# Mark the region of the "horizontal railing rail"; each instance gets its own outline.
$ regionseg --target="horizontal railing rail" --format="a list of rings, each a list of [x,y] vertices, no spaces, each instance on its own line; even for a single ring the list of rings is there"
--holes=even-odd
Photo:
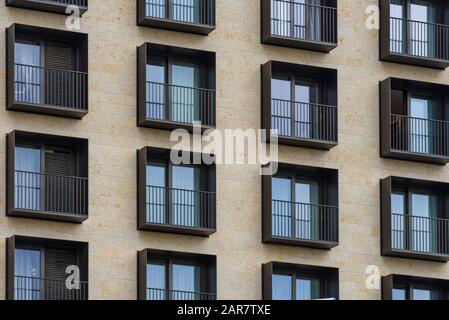
[[[147,223],[156,224],[165,224],[177,226],[215,230],[216,200],[216,194],[212,192],[197,191],[163,187],[153,186],[146,186],[146,205]]]
[[[215,117],[216,95],[215,90],[197,88],[153,82],[147,82],[146,91],[147,89],[146,103],[147,119],[160,120],[164,120],[183,123],[190,124],[196,121],[201,121],[202,125],[209,126],[215,126]]]
[[[65,176],[61,176],[14,170],[14,199],[15,209],[41,212],[45,212],[65,214],[83,217],[87,216],[88,196],[88,179],[83,177]]]
[[[329,242],[338,242],[338,207],[322,205],[317,205],[277,200],[272,200],[272,235],[274,236],[287,238]]]
[[[403,214],[392,213],[392,247],[397,250],[412,251],[424,253],[432,253],[445,255],[449,255],[449,219],[436,218],[415,216]]]
[[[88,300],[88,283],[83,281],[71,282],[67,283],[66,280],[58,280],[27,276],[15,276],[14,277],[14,300]]]
[[[307,103],[278,99],[272,99],[271,114],[271,129],[278,129],[278,136],[285,136],[309,140],[319,140],[324,141],[337,142],[338,107],[319,104]]]
[[[50,106],[71,109],[75,111],[87,111],[87,98],[88,74],[84,72],[57,69],[16,63],[14,66],[14,98],[15,102]]]
[[[404,54],[413,56],[445,60],[449,60],[449,25],[417,21],[400,18],[390,17],[390,51],[394,53]]]
[[[145,13],[147,17],[158,18],[179,21],[185,23],[200,24],[210,26],[215,26],[215,0],[177,0],[173,1],[165,0],[145,0]]]
[[[337,43],[337,8],[300,3],[294,1],[284,0],[271,0],[271,35],[280,36],[302,40],[330,43]]]
[[[212,293],[195,292],[187,291],[172,290],[152,288],[147,288],[147,300],[216,300],[216,294]]]
[[[393,114],[391,117],[391,148],[394,150],[405,151],[413,153],[443,156],[449,156],[449,122],[445,121],[419,118]]]

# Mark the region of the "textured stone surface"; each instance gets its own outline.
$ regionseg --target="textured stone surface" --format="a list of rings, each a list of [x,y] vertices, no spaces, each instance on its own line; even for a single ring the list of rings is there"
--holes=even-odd
[[[217,255],[217,285],[219,299],[261,299],[261,263],[275,261],[336,267],[340,268],[340,298],[345,299],[380,299],[380,291],[366,289],[364,270],[369,265],[379,265],[382,274],[396,273],[449,279],[447,264],[380,257],[380,241],[379,180],[390,175],[445,181],[449,181],[449,170],[441,166],[379,158],[379,115],[378,82],[390,76],[449,84],[449,72],[380,62],[378,58],[378,31],[365,29],[365,7],[379,2],[375,0],[338,0],[339,47],[329,54],[311,52],[260,44],[260,0],[217,0],[217,30],[207,37],[135,26],[135,0],[90,0],[88,11],[82,19],[82,31],[89,33],[89,114],[81,121],[15,112],[5,110],[5,70],[4,59],[0,64],[0,133],[0,292],[0,299],[4,298],[5,238],[14,234],[89,241],[89,294],[91,299],[136,299],[136,252],[144,248],[164,249]],[[136,149],[146,146],[167,147],[171,145],[168,132],[136,127],[136,47],[147,41],[217,52],[217,124],[219,128],[258,128],[260,124],[260,65],[271,59],[338,69],[339,123],[339,145],[329,152],[291,147],[280,147],[280,161],[339,169],[340,183],[340,246],[329,252],[311,249],[273,245],[262,245],[261,240],[261,181],[255,166],[217,166],[218,232],[208,239],[158,233],[136,231]],[[76,225],[5,217],[5,134],[15,129],[89,138],[90,217],[84,224]],[[0,24],[3,30],[14,22],[63,29],[65,16],[6,7],[2,4],[0,8]],[[5,36],[3,31],[0,35],[0,56],[5,57]]]

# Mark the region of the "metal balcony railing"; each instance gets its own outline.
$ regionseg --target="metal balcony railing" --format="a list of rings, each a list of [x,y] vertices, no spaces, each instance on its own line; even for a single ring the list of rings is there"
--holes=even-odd
[[[212,192],[195,191],[152,186],[147,186],[146,203],[147,223],[154,224],[165,224],[192,228],[211,229],[215,229],[216,200],[216,194]]]
[[[279,36],[302,40],[330,43],[337,43],[337,9],[333,7],[320,6],[300,3],[290,0],[271,0],[271,34],[275,36]]]
[[[438,120],[432,120],[399,115],[391,115],[391,148],[394,150],[404,151],[419,154],[433,155],[449,157],[449,122]]]
[[[88,283],[81,281],[73,283],[69,283],[69,288],[67,285],[66,280],[60,280],[48,279],[26,276],[14,276],[14,300],[88,300]]]
[[[81,7],[87,7],[87,4],[88,0],[41,0],[41,2],[51,2],[59,4],[68,5],[73,5]]]
[[[82,177],[60,176],[21,171],[14,171],[14,209],[41,212],[45,212],[63,214],[78,216],[87,216],[87,209],[88,203],[87,199],[88,189],[88,179]]]
[[[286,238],[307,240],[329,242],[338,242],[338,207],[322,205],[314,205],[302,203],[297,203],[288,201],[272,200],[272,232],[273,236]]]
[[[215,0],[146,0],[145,4],[146,16],[148,17],[172,20],[186,23],[199,24],[211,26],[215,26]]]
[[[337,107],[317,104],[306,103],[286,100],[272,99],[271,128],[279,130],[277,135],[309,140],[318,140],[332,142],[337,142]]]
[[[146,117],[150,120],[165,120],[175,122],[190,124],[196,121],[201,121],[202,125],[207,126],[215,126],[215,117],[216,95],[215,90],[189,87],[153,82],[147,82],[146,110],[147,112]]]
[[[449,220],[445,219],[424,217],[392,213],[392,247],[397,250],[410,251],[425,253],[432,253],[444,255],[449,255]]]
[[[449,60],[449,26],[441,24],[424,22],[391,17],[390,20],[390,50],[392,53],[396,53],[420,57],[445,60]]]
[[[216,300],[216,294],[211,293],[193,292],[187,291],[171,290],[151,288],[147,288],[147,300]]]
[[[87,89],[88,73],[66,70],[52,69],[44,67],[20,64],[14,64],[14,100],[18,103],[23,103],[48,106],[71,109],[75,111],[87,111]]]

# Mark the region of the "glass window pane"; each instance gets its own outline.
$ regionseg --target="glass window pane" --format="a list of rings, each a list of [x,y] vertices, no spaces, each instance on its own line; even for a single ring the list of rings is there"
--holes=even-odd
[[[146,179],[147,183],[146,190],[146,197],[147,201],[146,206],[147,218],[147,222],[152,223],[158,223],[162,224],[167,223],[166,219],[167,199],[167,195],[168,191],[166,187],[166,165],[161,163],[149,163],[146,168]]]
[[[172,183],[173,187],[172,194],[173,218],[174,224],[179,225],[193,227],[200,227],[200,205],[201,201],[200,184],[200,171],[198,167],[184,166],[173,166]]]
[[[435,31],[435,27],[432,23],[436,20],[434,18],[435,12],[433,7],[432,9],[432,3],[421,0],[413,0],[410,5],[410,15],[409,19],[411,20],[409,28],[411,45],[410,49],[410,53],[414,55],[428,57],[433,57],[435,53],[433,41]]]
[[[289,37],[291,34],[291,27],[292,29],[291,20],[292,5],[289,2],[282,0],[271,0],[271,33],[274,35]]]
[[[167,0],[146,0],[146,16],[151,17],[162,18],[166,18],[167,16],[167,9],[166,4]]]
[[[165,71],[166,70],[165,65],[163,62],[154,61],[146,65],[146,77],[147,81],[146,86],[146,104],[147,118],[152,119],[160,119],[162,120],[167,119],[166,99],[167,95],[166,76]]]
[[[173,0],[173,19],[180,21],[194,23],[200,23],[200,0]]]
[[[166,275],[166,268],[165,264],[159,263],[148,263],[147,266],[147,300],[165,300],[167,297],[166,286],[167,282]]]
[[[14,169],[14,186],[15,190],[14,194],[15,208],[31,210],[40,210],[41,186],[41,152],[39,148],[25,147],[21,147],[15,146]]]
[[[392,300],[406,300],[406,290],[404,289],[393,289],[393,295]]]
[[[272,129],[277,129],[279,135],[290,136],[292,135],[292,114],[291,81],[287,78],[283,79],[279,78],[274,78],[271,80],[272,92],[272,114]]]
[[[410,147],[412,152],[430,154],[428,153],[433,153],[434,131],[434,124],[429,120],[433,119],[433,104],[431,99],[416,97],[412,97],[410,103],[410,109],[409,113],[410,117],[409,122],[410,132],[411,138]]]
[[[398,249],[406,249],[405,245],[406,241],[405,222],[406,218],[405,213],[406,215],[405,208],[406,198],[405,194],[401,193],[392,193],[391,199],[392,225],[392,244],[393,248]]]
[[[315,279],[299,278],[296,281],[296,299],[299,300],[306,300],[319,299],[320,297],[320,283],[319,279]]]
[[[317,103],[317,96],[318,92],[316,83],[305,81],[301,81],[297,80],[295,87],[295,135],[301,138],[312,138],[313,131],[319,131],[320,128],[315,126],[313,122],[313,117],[315,113],[318,117],[318,111],[317,106],[314,105]]]
[[[272,279],[272,299],[275,300],[292,300],[292,277],[289,275],[283,275],[273,274]]]
[[[295,183],[295,207],[296,237],[303,239],[318,240],[319,236],[319,222],[322,217],[319,216],[320,212],[319,207],[319,183],[315,181],[300,179]]]
[[[199,67],[195,65],[188,65],[172,64],[172,86],[171,90],[172,102],[172,115],[173,121],[188,123],[192,123],[200,120],[199,99],[200,95],[199,82]]]
[[[292,213],[291,190],[292,185],[291,179],[277,177],[273,177],[272,182],[272,232],[274,236],[288,237],[292,237]]]
[[[200,300],[201,296],[199,295],[200,289],[199,267],[194,265],[180,264],[173,264],[173,294],[174,300]]]
[[[432,295],[431,290],[421,289],[413,289],[412,292],[412,300],[432,300]]]
[[[14,80],[15,100],[17,101],[38,104],[40,103],[41,79],[41,64],[40,45],[29,43],[22,43],[16,42],[15,45],[14,60],[15,64],[14,69]]]
[[[405,24],[404,15],[404,5],[402,0],[392,0],[390,6],[390,51],[393,52],[400,53],[404,52],[404,44],[405,46],[404,37]]]
[[[412,194],[412,222],[411,220],[412,228],[412,242],[414,251],[427,252],[434,251],[436,246],[436,228],[435,221],[437,209],[437,200],[435,196],[423,194]]]
[[[16,300],[40,300],[40,294],[41,282],[40,284],[41,271],[40,264],[41,258],[39,250],[19,249],[15,249],[14,254],[14,296]]]

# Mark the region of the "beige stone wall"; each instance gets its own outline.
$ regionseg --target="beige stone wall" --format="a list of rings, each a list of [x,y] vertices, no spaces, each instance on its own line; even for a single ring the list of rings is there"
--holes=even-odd
[[[5,110],[5,34],[0,32],[0,177],[0,299],[4,299],[5,283],[5,238],[14,234],[89,241],[89,290],[91,299],[136,299],[136,251],[146,248],[164,249],[217,255],[217,285],[219,299],[261,299],[261,263],[275,261],[336,267],[340,268],[340,298],[345,299],[380,299],[380,291],[366,289],[364,272],[367,265],[379,265],[383,274],[394,273],[441,278],[449,278],[447,264],[380,257],[379,179],[392,175],[449,182],[449,170],[441,166],[379,158],[379,121],[378,82],[390,76],[449,84],[449,72],[380,62],[378,58],[378,32],[364,27],[365,9],[368,5],[377,4],[378,0],[338,0],[339,47],[329,54],[325,54],[260,44],[260,0],[217,0],[217,30],[207,37],[135,26],[135,0],[89,0],[89,10],[82,19],[82,31],[89,34],[89,114],[81,121],[15,112]],[[340,245],[331,251],[261,244],[261,180],[256,167],[217,166],[218,232],[208,239],[186,236],[136,231],[136,149],[146,146],[170,147],[169,132],[136,127],[136,46],[150,42],[214,51],[217,55],[217,128],[260,128],[260,65],[271,59],[338,69],[339,123],[339,145],[329,152],[292,147],[280,147],[280,161],[339,169]],[[84,224],[76,225],[5,217],[5,134],[15,129],[89,138],[90,217]],[[0,26],[2,30],[14,22],[53,28],[64,29],[65,16],[6,7],[1,3],[0,8]]]

